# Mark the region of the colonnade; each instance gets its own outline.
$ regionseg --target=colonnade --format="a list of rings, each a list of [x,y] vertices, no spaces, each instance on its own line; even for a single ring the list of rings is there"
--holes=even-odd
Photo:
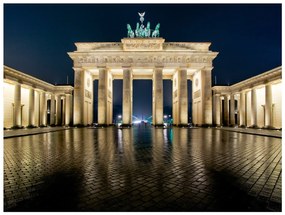
[[[72,94],[54,94],[50,92],[43,91],[33,88],[29,88],[28,109],[28,127],[47,126],[48,116],[49,114],[49,125],[69,125],[72,121],[72,114],[71,116],[72,108]],[[13,127],[22,127],[22,109],[21,111],[23,105],[21,101],[21,84],[15,84],[14,96],[13,115]],[[39,103],[39,117],[37,125],[36,123],[36,118],[35,103]],[[37,92],[40,94],[39,99],[35,99],[35,93]],[[47,103],[49,99],[50,101],[49,111],[47,108]],[[61,107],[63,102],[63,108]]]
[[[52,125],[69,125],[73,122],[72,117],[72,106],[73,108],[72,99],[72,95],[73,87],[69,86],[58,86],[52,85],[8,67],[4,66],[4,88],[3,86],[5,100],[4,101],[4,127],[12,127],[16,128],[27,127],[34,127]]]
[[[227,126],[234,126],[258,128],[268,128],[270,129],[282,127],[282,117],[281,74],[281,66],[270,71],[246,80],[231,86],[216,86],[212,88],[214,93],[213,100],[214,107],[213,112],[213,124],[220,126],[220,125]]]
[[[98,76],[96,77],[86,70],[79,68],[74,68],[75,73],[74,104],[74,123],[86,125],[93,123],[93,119],[89,117],[93,112],[93,106],[88,104],[93,102],[93,86],[87,84],[91,80],[98,79],[98,124],[104,126],[113,124],[113,82],[114,79],[123,79],[123,86],[122,93],[123,97],[122,106],[122,126],[129,126],[132,124],[133,104],[133,79],[141,79],[142,76],[134,75],[133,68],[129,66],[124,66],[121,70],[121,75],[118,77],[112,74],[112,70],[105,67],[98,67]],[[187,82],[187,68],[179,68],[175,70],[174,74],[166,78],[168,79],[172,79],[173,83],[173,121],[175,125],[184,125],[188,124],[188,105]],[[163,75],[163,67],[157,66],[152,70],[151,75],[143,77],[142,79],[151,79],[153,84],[152,113],[153,125],[159,126],[163,125],[163,79],[166,79]]]

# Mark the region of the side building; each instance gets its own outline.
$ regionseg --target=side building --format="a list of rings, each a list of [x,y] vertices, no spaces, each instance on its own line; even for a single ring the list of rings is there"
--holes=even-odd
[[[282,128],[282,68],[281,66],[250,78],[230,86],[216,86],[212,87],[213,95],[213,124],[219,126],[233,126],[259,128],[280,129]]]
[[[39,126],[58,125],[69,125],[73,124],[73,114],[72,110],[73,104],[73,87],[68,85],[53,85],[14,69],[4,65],[4,74],[3,93],[4,97],[3,101],[4,117],[4,128],[41,127]]]

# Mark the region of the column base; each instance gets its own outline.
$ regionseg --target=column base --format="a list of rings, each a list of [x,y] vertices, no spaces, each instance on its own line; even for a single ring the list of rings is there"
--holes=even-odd
[[[242,128],[246,128],[246,125],[240,125],[237,127]]]
[[[25,128],[37,128],[37,126],[33,125],[29,125]]]
[[[112,125],[106,124],[95,124],[94,127],[108,127]]]
[[[192,127],[188,124],[173,124],[174,126],[181,127]]]
[[[256,125],[252,125],[247,128],[252,128],[256,129],[261,128]]]
[[[120,127],[123,128],[131,128],[132,126],[132,124],[121,124]]]
[[[277,130],[275,127],[271,126],[265,126],[261,128],[263,128],[263,129],[276,130]]]
[[[24,128],[24,126],[16,125],[14,126],[12,126],[11,129],[20,129]]]
[[[152,125],[156,128],[161,128],[165,127],[164,124],[154,124]]]

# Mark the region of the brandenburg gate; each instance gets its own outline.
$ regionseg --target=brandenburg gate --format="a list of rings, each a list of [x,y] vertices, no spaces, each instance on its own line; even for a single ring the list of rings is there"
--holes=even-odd
[[[152,80],[153,91],[152,96],[152,109],[153,125],[163,125],[163,80],[168,79],[172,80],[172,93],[173,125],[184,125],[188,124],[188,107],[187,80],[192,80],[192,99],[193,123],[197,125],[212,125],[212,106],[211,73],[213,67],[212,63],[218,53],[209,50],[211,43],[207,42],[165,42],[165,39],[159,37],[159,23],[154,30],[149,29],[151,24],[147,23],[147,27],[143,26],[143,14],[139,14],[140,16],[141,25],[137,24],[137,28],[134,32],[128,24],[128,37],[121,39],[121,42],[101,42],[75,43],[77,50],[73,52],[68,53],[73,62],[74,76],[74,124],[80,124],[85,125],[93,123],[93,80],[98,79],[98,125],[111,125],[113,112],[113,80],[118,79],[123,79],[122,121],[123,125],[132,125],[133,80],[140,79],[148,79]]]

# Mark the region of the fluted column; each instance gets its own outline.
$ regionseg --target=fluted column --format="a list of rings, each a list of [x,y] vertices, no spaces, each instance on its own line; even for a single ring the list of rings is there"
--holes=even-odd
[[[273,128],[272,121],[272,88],[271,84],[267,84],[265,87],[265,127],[268,128]]]
[[[246,126],[245,117],[245,92],[241,92],[240,94],[239,111],[239,126],[243,127]]]
[[[187,70],[185,69],[180,69],[178,72],[178,91],[179,109],[178,124],[180,125],[184,125],[188,124],[188,103],[187,84]]]
[[[257,125],[257,107],[256,100],[257,102],[256,95],[256,89],[253,88],[251,91],[251,125],[252,127],[256,127]]]
[[[34,88],[30,88],[29,91],[29,113],[28,111],[29,117],[29,121],[28,125],[31,126],[35,126],[35,93]]]
[[[74,70],[74,101],[73,124],[76,125],[82,125],[83,123],[84,104],[84,70],[81,68],[73,68]]]
[[[162,68],[157,68],[154,70],[153,77],[153,118],[153,125],[163,125],[163,85],[162,72]]]
[[[235,101],[234,94],[231,94],[230,97],[230,125],[233,126],[235,125]]]
[[[123,67],[123,105],[122,103],[123,109],[123,117],[122,115],[123,121],[123,125],[131,125],[132,123],[132,80],[132,71],[129,67],[125,67],[124,69]]]
[[[72,95],[70,94],[66,94],[65,107],[65,125],[70,125],[71,121],[71,115],[72,99]]]
[[[21,117],[21,86],[18,82],[16,85],[15,83],[14,94],[14,119],[13,126],[16,127],[20,127],[22,126]]]
[[[107,125],[107,98],[108,94],[107,89],[106,83],[107,85],[107,72],[106,68],[99,68],[99,72],[98,89],[98,124],[103,125]]]
[[[225,95],[224,98],[224,120],[223,125],[228,126],[229,124],[229,109],[228,106],[229,106],[228,102],[229,104],[228,99],[228,95]]]
[[[45,93],[44,91],[40,93],[40,126],[46,126],[47,108],[46,95],[46,91]]]
[[[50,109],[50,125],[55,125],[55,95],[53,94],[51,94],[51,98]]]
[[[215,124],[217,125],[221,125],[221,120],[220,115],[221,117],[221,111],[220,94],[216,94],[215,97]]]
[[[62,116],[61,105],[61,95],[57,95],[56,98],[56,125],[62,125],[62,118],[61,114]]]

